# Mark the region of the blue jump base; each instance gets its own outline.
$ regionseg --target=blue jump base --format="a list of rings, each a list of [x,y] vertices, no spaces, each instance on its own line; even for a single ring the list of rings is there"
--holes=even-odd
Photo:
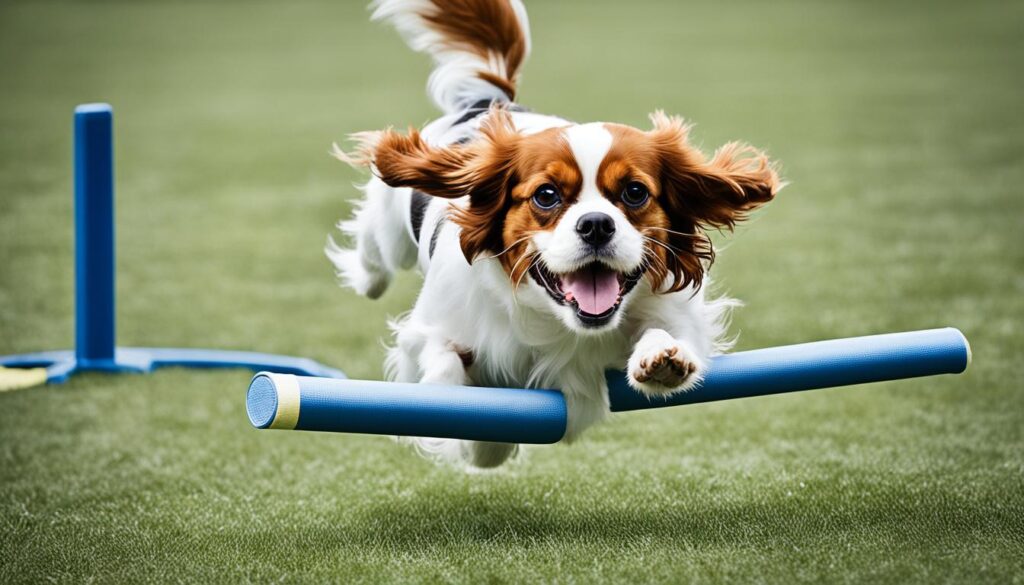
[[[78,360],[74,350],[60,350],[4,356],[0,356],[0,366],[23,368],[47,368],[47,383],[63,383],[73,374],[84,371],[148,373],[158,368],[169,367],[204,368],[242,368],[257,372],[268,371],[277,373],[343,379],[347,378],[343,372],[307,358],[253,352],[207,349],[171,348],[144,348],[116,347],[113,360],[92,360],[84,362]]]
[[[47,383],[62,383],[76,372],[89,371],[146,373],[161,367],[220,368],[246,368],[251,370],[345,379],[343,372],[306,358],[252,352],[178,348],[137,348],[115,347],[115,258],[113,112],[109,104],[86,104],[76,107],[74,114],[75,329],[75,349],[0,356],[0,367],[47,368]]]

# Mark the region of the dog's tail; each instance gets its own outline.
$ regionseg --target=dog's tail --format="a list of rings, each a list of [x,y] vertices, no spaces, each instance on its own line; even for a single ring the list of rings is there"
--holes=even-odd
[[[428,83],[428,92],[435,103],[447,114],[464,111],[480,101],[509,102],[514,101],[519,71],[530,50],[529,27],[525,8],[520,0],[374,0],[372,19],[388,21],[400,32],[412,49],[431,55],[436,65]]]

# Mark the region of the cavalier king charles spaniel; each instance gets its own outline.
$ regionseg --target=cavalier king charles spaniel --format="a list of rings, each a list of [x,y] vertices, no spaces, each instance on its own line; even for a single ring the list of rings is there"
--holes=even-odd
[[[418,266],[425,278],[413,310],[393,323],[394,341],[386,360],[387,377],[397,381],[457,385],[556,388],[564,393],[568,408],[567,442],[609,413],[605,368],[625,368],[630,386],[651,397],[686,391],[699,382],[712,354],[726,350],[725,320],[735,300],[705,296],[714,251],[705,231],[731,228],[753,210],[772,200],[782,185],[774,166],[761,151],[739,143],[724,144],[709,159],[687,141],[688,126],[681,119],[654,112],[650,131],[608,122],[580,123],[527,110],[514,101],[519,70],[530,50],[527,15],[520,0],[377,0],[372,18],[392,22],[413,49],[429,54],[436,64],[428,83],[428,93],[445,114],[422,129],[401,133],[391,130],[356,134],[354,151],[333,153],[347,163],[372,169],[353,219],[338,224],[351,243],[343,248],[329,239],[327,252],[344,284],[370,299],[382,295],[396,270]],[[409,438],[423,453],[477,467],[496,467],[518,452],[517,445],[442,439]]]

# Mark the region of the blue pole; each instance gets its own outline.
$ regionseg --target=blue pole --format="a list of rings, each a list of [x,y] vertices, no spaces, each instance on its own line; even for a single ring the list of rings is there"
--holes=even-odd
[[[703,383],[689,392],[678,393],[665,398],[649,398],[631,389],[622,373],[610,371],[606,374],[611,410],[619,412],[733,399],[944,374],[956,374],[965,371],[971,360],[970,346],[962,333],[954,328],[935,329],[829,340],[726,354],[715,357]]]
[[[552,390],[507,389],[373,382],[263,373],[254,376],[245,401],[250,422],[258,428],[419,436],[520,443],[551,443],[562,439],[567,423],[563,394]],[[665,398],[649,398],[629,388],[621,371],[608,371],[610,410],[628,411],[942,374],[953,374],[965,371],[971,359],[970,348],[961,331],[950,328],[823,341],[715,356],[703,383],[692,390]]]
[[[76,107],[74,115],[75,258],[76,358],[80,367],[112,365],[115,355],[115,291],[112,108],[107,104],[87,104]]]
[[[563,436],[567,425],[566,403],[560,392],[549,390],[469,387],[322,378],[262,372],[254,377],[247,394],[247,411],[251,423],[258,428],[457,438],[486,441],[542,444],[558,442]]]

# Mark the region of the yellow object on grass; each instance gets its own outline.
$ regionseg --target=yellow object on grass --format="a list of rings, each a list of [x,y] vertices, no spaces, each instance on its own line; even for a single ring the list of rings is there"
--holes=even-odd
[[[47,380],[46,368],[7,368],[0,366],[0,392],[22,389],[45,384]]]

